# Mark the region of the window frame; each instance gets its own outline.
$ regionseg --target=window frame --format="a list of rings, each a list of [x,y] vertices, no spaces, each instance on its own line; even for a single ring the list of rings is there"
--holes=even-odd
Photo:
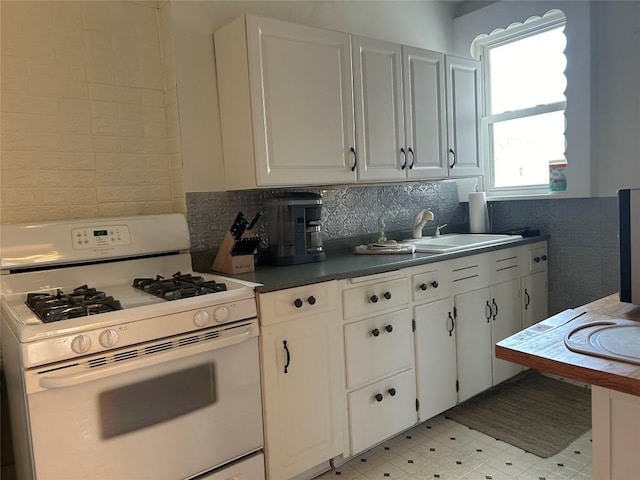
[[[473,42],[472,51],[482,64],[482,113],[480,131],[482,142],[482,161],[485,174],[484,184],[487,195],[496,199],[502,197],[535,196],[549,195],[548,184],[520,186],[498,187],[494,186],[495,168],[493,157],[492,124],[503,121],[529,117],[545,113],[564,111],[565,123],[564,137],[565,141],[565,160],[566,158],[566,112],[567,100],[495,114],[488,114],[491,103],[491,87],[489,61],[488,53],[490,49],[561,27],[566,28],[566,18],[563,12],[556,10],[541,17],[530,19],[521,24],[513,24],[506,29],[478,38]]]

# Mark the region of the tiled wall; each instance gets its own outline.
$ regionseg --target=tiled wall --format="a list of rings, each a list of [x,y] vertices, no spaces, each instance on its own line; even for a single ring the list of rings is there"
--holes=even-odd
[[[323,196],[322,232],[324,241],[377,234],[380,230],[379,221],[383,218],[387,232],[410,230],[413,217],[420,209],[429,208],[436,218],[426,226],[465,222],[466,208],[458,200],[458,191],[455,182],[438,182],[404,184],[398,185],[341,187],[320,189],[303,189]],[[244,212],[246,216],[252,216],[264,207],[267,201],[283,191],[269,190],[255,190],[239,192],[187,193],[187,212],[191,235],[192,250],[201,251],[213,249],[218,246],[238,211]],[[265,236],[266,217],[259,225],[260,234]]]
[[[498,202],[491,202],[490,207],[494,232],[526,226],[530,226],[550,235],[549,246],[549,309],[551,314],[590,302],[619,290],[619,272],[617,204],[617,197],[599,198]]]
[[[163,76],[163,61],[170,64],[172,52],[161,44],[157,1],[142,2],[110,1],[2,1],[1,6],[1,100],[0,104],[1,166],[0,223],[86,217],[160,213],[186,210],[182,188],[180,159],[175,154],[180,148],[175,145],[177,116],[171,113],[168,125],[167,110],[175,111],[175,88],[166,90],[174,99],[166,102],[163,81],[171,81],[171,77]],[[161,23],[164,30],[169,30],[166,21]]]
[[[549,312],[554,313],[581,305],[618,291],[619,273],[617,238],[617,198],[591,198],[587,199],[556,199],[529,201],[490,202],[493,232],[529,226],[549,235]],[[336,188],[321,190],[308,189],[324,197],[323,224],[324,241],[378,234],[378,219],[383,216],[388,231],[409,230],[414,213],[423,208],[429,208],[435,213],[435,220],[427,225],[447,223],[456,224],[468,222],[466,203],[459,203],[455,184],[450,181],[399,185]],[[187,193],[187,209],[193,251],[215,250],[239,210],[250,216],[263,207],[267,200],[281,192],[267,190],[263,191],[204,193]],[[259,228],[264,235],[264,221]]]

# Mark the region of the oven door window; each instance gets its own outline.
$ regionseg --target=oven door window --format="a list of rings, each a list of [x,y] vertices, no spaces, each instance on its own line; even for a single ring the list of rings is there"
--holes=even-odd
[[[101,393],[98,398],[102,432],[102,437],[106,439],[151,426],[181,416],[212,404],[216,402],[215,366],[212,362],[129,385]]]

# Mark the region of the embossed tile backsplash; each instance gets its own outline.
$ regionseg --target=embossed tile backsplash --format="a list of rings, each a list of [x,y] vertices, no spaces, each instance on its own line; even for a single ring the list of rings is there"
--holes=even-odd
[[[298,189],[319,194],[323,197],[322,232],[324,241],[378,233],[380,217],[384,220],[387,232],[410,229],[413,216],[422,209],[429,208],[436,216],[433,224],[460,223],[465,221],[466,207],[458,201],[456,182],[437,182],[394,185]],[[246,216],[251,217],[265,206],[270,199],[286,190],[253,190],[249,191],[202,193],[187,193],[187,209],[188,221],[191,231],[192,251],[210,250],[218,246],[238,211],[244,212]],[[270,220],[263,217],[257,230],[266,238],[266,223]]]
[[[524,201],[490,202],[490,212],[493,232],[528,226],[549,235],[549,314],[581,305],[618,291],[619,279],[619,263],[617,239],[617,198],[605,198],[529,200]],[[378,234],[380,216],[384,219],[387,232],[410,230],[413,217],[420,209],[430,208],[436,219],[427,226],[468,222],[467,204],[459,202],[455,182],[437,182],[374,186],[359,186],[300,189],[323,195],[323,241]],[[217,248],[238,211],[242,211],[250,217],[263,208],[267,201],[285,190],[255,190],[251,191],[204,193],[187,193],[187,212],[191,235],[192,251],[209,251]],[[266,218],[262,219],[257,230],[266,239]]]

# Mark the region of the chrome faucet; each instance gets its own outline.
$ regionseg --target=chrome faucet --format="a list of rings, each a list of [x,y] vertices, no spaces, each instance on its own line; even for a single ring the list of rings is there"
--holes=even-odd
[[[431,211],[427,209],[423,209],[414,216],[413,223],[413,238],[418,239],[422,238],[422,230],[426,222],[434,219],[434,215]]]

